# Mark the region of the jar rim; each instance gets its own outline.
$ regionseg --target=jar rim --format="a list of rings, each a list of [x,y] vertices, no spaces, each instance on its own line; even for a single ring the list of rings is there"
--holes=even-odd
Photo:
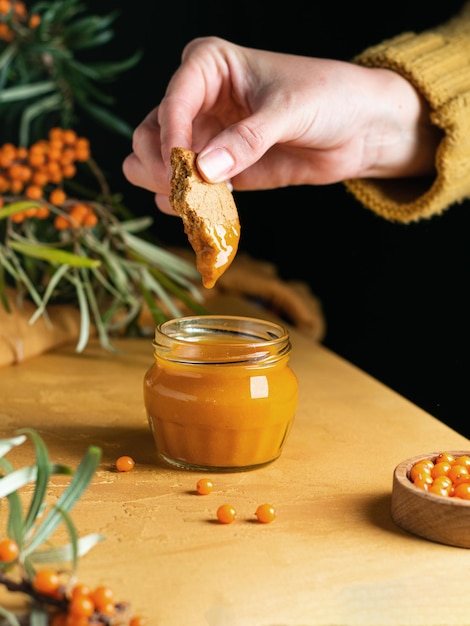
[[[274,362],[288,355],[291,350],[289,331],[281,324],[273,321],[246,316],[209,314],[186,316],[163,321],[156,327],[153,345],[155,353],[167,359],[189,363],[214,363],[221,364],[247,362],[256,363],[262,362],[267,363]],[[196,350],[189,350],[196,345],[205,349],[200,355]],[[228,349],[221,354],[221,345]],[[188,348],[188,353],[184,352]]]

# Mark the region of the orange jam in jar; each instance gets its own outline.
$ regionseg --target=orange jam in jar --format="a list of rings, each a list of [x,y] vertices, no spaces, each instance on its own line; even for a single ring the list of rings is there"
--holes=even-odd
[[[144,377],[144,401],[159,458],[173,466],[186,469],[223,472],[251,470],[266,465],[279,457],[291,428],[297,406],[298,394],[297,378],[289,365],[291,346],[289,335],[285,328],[275,323],[248,317],[204,315],[185,317],[164,322],[157,327],[153,344],[155,361]]]

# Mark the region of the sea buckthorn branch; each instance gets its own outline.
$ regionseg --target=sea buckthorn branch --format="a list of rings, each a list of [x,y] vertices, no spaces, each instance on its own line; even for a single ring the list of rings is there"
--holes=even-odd
[[[113,24],[119,15],[118,10],[106,15],[89,15],[84,12],[86,8],[82,0],[55,0],[39,2],[28,8],[27,3],[19,0],[0,0],[0,69],[3,79],[0,92],[0,117],[6,116],[10,123],[20,128],[20,146],[29,144],[33,124],[45,131],[52,111],[57,117],[56,123],[64,127],[70,127],[78,115],[84,114],[110,130],[130,138],[133,129],[110,109],[115,99],[101,89],[101,85],[112,81],[137,64],[142,55],[140,49],[123,61],[96,61],[96,53],[90,56],[90,51],[109,43],[114,37]]]
[[[80,538],[69,514],[90,483],[101,459],[101,449],[91,446],[74,472],[66,466],[51,463],[46,445],[38,433],[32,429],[21,429],[14,438],[0,440],[0,505],[8,504],[5,529],[0,529],[0,584],[13,593],[21,593],[30,599],[31,609],[27,624],[31,625],[48,623],[52,626],[70,626],[88,624],[111,626],[143,626],[142,618],[131,615],[129,602],[116,602],[111,587],[101,586],[90,588],[77,582],[76,575],[78,560],[105,537],[96,532]],[[35,449],[36,464],[15,470],[5,456],[12,449],[24,443],[29,437]],[[54,505],[47,502],[47,496],[50,479],[55,474],[71,475],[71,480]],[[61,522],[66,526],[70,542],[61,546],[51,547],[50,538]],[[34,487],[27,509],[23,512],[21,489],[31,483]],[[16,626],[20,624],[19,618],[0,606],[0,616],[4,617],[9,625]]]
[[[156,323],[183,314],[182,305],[193,312],[205,313],[200,292],[196,286],[198,276],[195,266],[154,244],[147,233],[152,222],[150,218],[127,218],[128,214],[110,192],[100,168],[92,159],[89,141],[72,130],[55,127],[49,130],[47,139],[37,141],[28,148],[19,148],[10,143],[0,146],[0,295],[4,307],[9,310],[6,288],[9,284],[15,287],[20,296],[29,298],[38,306],[31,320],[31,325],[42,315],[47,316],[47,305],[54,303],[73,303],[79,306],[81,322],[77,351],[81,352],[86,346],[93,328],[97,330],[102,346],[112,350],[111,334],[133,331],[145,304]],[[88,168],[96,181],[97,189],[93,191],[80,185],[77,178]],[[69,195],[70,182],[86,198]],[[126,219],[120,217],[124,211]]]

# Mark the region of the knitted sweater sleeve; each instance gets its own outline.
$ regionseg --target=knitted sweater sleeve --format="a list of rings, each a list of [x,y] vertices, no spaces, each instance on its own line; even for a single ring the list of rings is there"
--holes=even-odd
[[[408,79],[428,101],[431,112],[431,121],[443,130],[443,137],[436,153],[436,175],[427,179],[409,178],[388,180],[382,179],[357,179],[345,181],[346,187],[361,203],[386,219],[406,223],[439,214],[449,207],[470,197],[470,2],[467,1],[459,14],[444,24],[418,34],[405,33],[366,50],[353,61],[364,66],[388,68],[399,73]]]

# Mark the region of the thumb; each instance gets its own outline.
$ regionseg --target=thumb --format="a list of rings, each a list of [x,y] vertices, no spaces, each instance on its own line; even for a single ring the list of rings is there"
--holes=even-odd
[[[215,183],[229,180],[255,163],[277,142],[284,129],[276,128],[282,124],[278,117],[266,115],[266,109],[263,116],[257,113],[227,128],[207,143],[205,147],[199,151],[197,159],[197,166],[202,176],[209,182]]]

